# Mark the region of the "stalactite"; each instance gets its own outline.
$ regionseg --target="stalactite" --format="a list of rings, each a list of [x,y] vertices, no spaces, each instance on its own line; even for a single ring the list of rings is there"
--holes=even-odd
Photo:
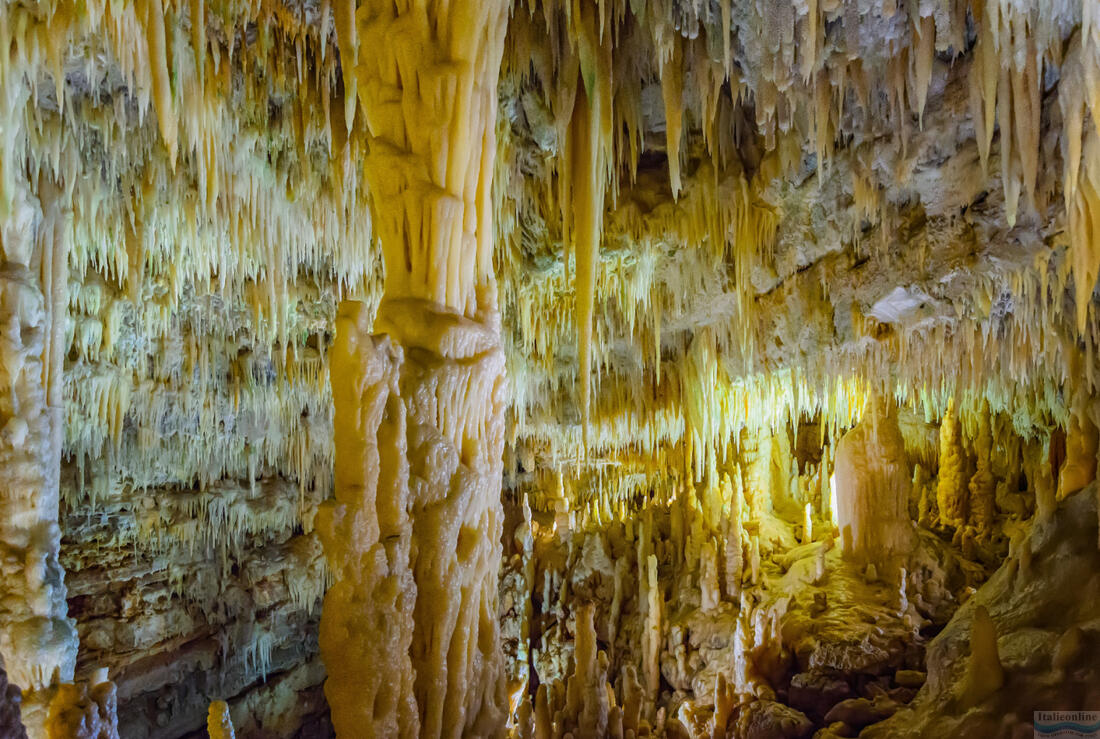
[[[567,232],[572,235],[576,269],[576,315],[581,407],[587,448],[588,420],[591,410],[591,369],[593,312],[595,308],[595,283],[603,223],[612,101],[611,86],[611,41],[609,33],[598,27],[595,11],[585,5],[576,18],[580,59],[580,75],[568,137],[572,160],[568,167],[573,179],[569,185],[573,207],[572,222]]]
[[[923,128],[923,119],[934,59],[935,41],[935,18],[931,15],[926,15],[916,21],[915,29],[918,44],[916,53],[913,58],[914,62],[915,105],[920,127]]]
[[[666,59],[663,54],[660,58],[661,89],[664,105],[666,136],[666,149],[668,161],[670,183],[673,199],[678,198],[682,187],[681,178],[681,154],[683,103],[683,65],[684,58],[682,48],[683,41],[675,34],[670,41]]]
[[[145,37],[148,45],[147,54],[151,66],[152,96],[156,110],[160,131],[164,144],[168,151],[171,167],[175,169],[178,153],[178,125],[173,92],[171,85],[169,68],[170,62],[166,39],[164,11],[162,0],[143,0],[138,6],[141,10]]]

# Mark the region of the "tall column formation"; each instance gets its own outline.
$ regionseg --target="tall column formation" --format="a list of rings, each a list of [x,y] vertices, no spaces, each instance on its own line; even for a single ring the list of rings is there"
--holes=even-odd
[[[958,528],[964,525],[968,515],[968,489],[965,482],[965,460],[960,438],[959,423],[955,413],[954,398],[950,398],[941,424],[939,439],[940,443],[939,463],[940,469],[937,484],[937,503],[940,513],[941,524]]]
[[[61,199],[44,190],[41,206],[35,202],[25,182],[1,231],[4,267],[0,268],[0,510],[0,649],[9,681],[24,690],[23,719],[31,737],[44,736],[50,686],[73,679],[77,649],[74,622],[68,618],[64,574],[60,564],[59,483],[63,417],[61,387],[67,301],[67,245],[71,218],[60,206]]]
[[[746,428],[741,431],[740,457],[741,473],[744,489],[744,498],[748,507],[750,519],[757,520],[765,513],[770,513],[772,509],[772,478],[771,474],[772,438],[770,431],[763,429],[752,430]]]
[[[421,726],[413,689],[414,675],[411,658],[414,607],[417,594],[411,563],[412,528],[409,516],[409,465],[407,457],[407,415],[397,382],[403,353],[388,338],[371,336],[369,315],[362,303],[342,303],[336,324],[336,341],[331,357],[336,452],[335,501],[319,511],[318,526],[335,581],[324,600],[319,639],[328,675],[325,688],[335,727],[341,736],[355,736],[358,729],[368,736],[416,736]]]
[[[870,403],[871,410],[858,425],[845,434],[837,446],[835,468],[837,515],[845,555],[864,562],[873,562],[881,567],[883,561],[906,552],[911,543],[912,525],[908,512],[911,478],[903,440],[898,425],[895,409],[891,402],[874,399]]]
[[[320,642],[329,677],[325,687],[336,729],[340,736],[484,736],[502,733],[507,709],[497,615],[497,579],[502,521],[500,494],[506,389],[493,270],[492,179],[495,155],[497,89],[509,4],[504,0],[459,0],[413,3],[406,0],[338,0],[335,15],[346,93],[347,127],[365,126],[370,148],[365,167],[385,262],[385,289],[371,336],[363,306],[342,304],[332,365],[336,456],[335,501],[321,514],[320,527],[336,582],[324,601]]]

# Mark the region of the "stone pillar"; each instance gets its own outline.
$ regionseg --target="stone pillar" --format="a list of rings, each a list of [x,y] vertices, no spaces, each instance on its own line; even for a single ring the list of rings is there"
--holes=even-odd
[[[432,314],[425,304],[404,306],[427,330],[421,335],[406,333],[402,342],[371,334],[365,308],[357,303],[342,303],[332,361],[336,446],[335,500],[320,513],[319,526],[335,581],[325,599],[321,630],[322,653],[330,676],[325,689],[340,736],[454,736],[491,733],[504,722],[505,701],[497,615],[497,581],[502,523],[500,491],[506,393],[503,356],[495,329],[452,315]],[[428,332],[449,320],[449,331]]]
[[[23,720],[31,737],[45,736],[45,723],[51,685],[73,680],[78,639],[72,619],[68,619],[64,574],[60,564],[59,483],[63,421],[62,376],[67,314],[67,249],[72,217],[62,209],[56,192],[45,192],[40,209],[27,186],[15,202],[12,216],[3,226],[3,265],[0,269],[0,555],[0,649],[9,681],[24,690]]]
[[[347,302],[341,306],[332,361],[336,456],[335,501],[320,514],[319,525],[335,581],[324,602],[319,643],[329,676],[325,689],[338,735],[349,737],[500,735],[507,715],[497,608],[502,512],[500,498],[506,388],[493,267],[492,179],[495,154],[498,80],[510,4],[504,0],[453,0],[448,3],[412,3],[400,0],[336,0],[334,11],[346,92],[345,122],[351,135],[367,139],[365,168],[385,264],[385,290],[372,333],[364,307]]]

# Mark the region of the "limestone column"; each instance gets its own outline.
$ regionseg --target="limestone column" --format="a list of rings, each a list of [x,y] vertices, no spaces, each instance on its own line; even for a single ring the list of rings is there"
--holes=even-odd
[[[45,717],[52,685],[73,680],[77,648],[75,623],[68,618],[64,574],[60,565],[59,486],[63,415],[62,378],[67,300],[67,250],[71,221],[57,192],[43,186],[40,206],[24,182],[2,231],[3,265],[0,269],[0,649],[9,681],[24,690],[23,721],[31,738],[45,736]]]
[[[497,615],[497,578],[503,515],[500,502],[506,385],[492,262],[492,179],[495,151],[497,88],[509,4],[504,0],[458,0],[414,3],[403,0],[339,0],[334,8],[347,98],[346,123],[353,134],[366,136],[369,153],[364,164],[373,202],[373,222],[382,243],[386,277],[384,296],[372,329],[363,305],[341,304],[332,363],[336,457],[335,499],[319,516],[319,526],[335,581],[323,604],[320,643],[329,676],[325,689],[339,736],[494,736],[502,733],[507,709]]]

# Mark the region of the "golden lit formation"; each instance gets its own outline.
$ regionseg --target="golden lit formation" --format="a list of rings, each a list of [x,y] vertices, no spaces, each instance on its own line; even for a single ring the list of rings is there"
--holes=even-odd
[[[1100,356],[1100,6],[1093,0],[342,0],[0,0],[0,738],[263,737],[772,738],[1030,736],[1100,710]]]

